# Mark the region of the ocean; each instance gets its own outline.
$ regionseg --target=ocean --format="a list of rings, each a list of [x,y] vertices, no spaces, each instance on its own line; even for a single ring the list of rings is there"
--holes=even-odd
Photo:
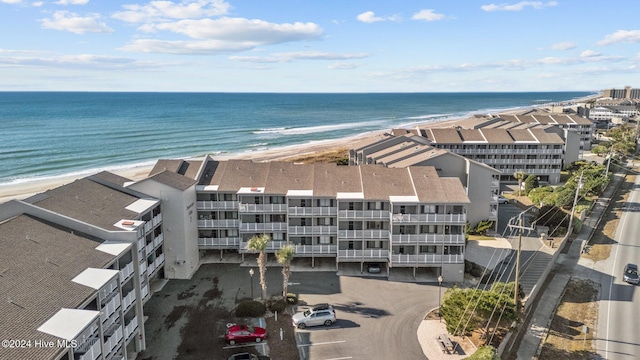
[[[139,166],[151,165],[161,158],[184,158],[199,157],[206,154],[237,153],[262,150],[352,136],[367,132],[396,128],[411,127],[416,124],[462,118],[478,113],[487,114],[549,102],[569,101],[594,95],[594,92],[434,93],[359,93],[355,94],[295,93],[132,93],[110,92],[0,92],[0,186],[67,176],[83,176],[102,170],[114,171]]]

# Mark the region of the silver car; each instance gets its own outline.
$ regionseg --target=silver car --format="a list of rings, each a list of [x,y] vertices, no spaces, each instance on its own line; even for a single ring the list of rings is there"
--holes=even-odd
[[[293,325],[301,329],[303,329],[309,326],[317,326],[321,325],[328,326],[332,325],[336,320],[336,316],[335,311],[330,305],[326,304],[321,304],[313,307],[303,312],[297,313],[293,315],[292,319]]]

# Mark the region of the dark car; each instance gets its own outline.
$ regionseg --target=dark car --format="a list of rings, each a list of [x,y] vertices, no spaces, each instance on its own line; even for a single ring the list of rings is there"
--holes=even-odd
[[[248,353],[237,353],[239,354],[235,354],[228,358],[228,360],[259,360],[259,358],[257,355]]]
[[[266,339],[267,336],[266,329],[259,327],[252,326],[248,325],[231,325],[227,330],[225,334],[225,341],[232,345],[243,342],[260,342]]]
[[[638,273],[638,266],[635,264],[629,263],[624,267],[623,281],[633,284],[638,284],[640,281],[640,277]]]
[[[368,273],[377,274],[381,273],[381,266],[378,264],[368,264],[367,267],[367,271]]]

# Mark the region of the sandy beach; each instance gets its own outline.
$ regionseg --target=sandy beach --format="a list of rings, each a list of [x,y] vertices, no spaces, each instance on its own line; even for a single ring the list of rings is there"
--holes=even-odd
[[[213,157],[217,160],[242,159],[250,159],[256,161],[271,161],[286,160],[299,157],[342,148],[348,148],[351,144],[368,138],[372,138],[391,130],[387,129],[338,139],[319,141],[264,150],[222,154]],[[41,192],[67,184],[85,176],[73,176],[6,185],[0,185],[0,204],[15,199],[24,199]],[[135,181],[145,178],[153,166],[135,167],[111,172]],[[459,124],[463,124],[469,118],[459,118],[449,120],[416,124],[413,128],[441,128],[454,127]],[[501,112],[503,114],[515,114],[524,112],[534,107],[524,107]]]

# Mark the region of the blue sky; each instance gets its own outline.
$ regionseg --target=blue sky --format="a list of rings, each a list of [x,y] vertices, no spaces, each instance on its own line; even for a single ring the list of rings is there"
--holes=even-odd
[[[422,1],[330,0],[316,1],[294,0],[181,0],[165,1],[114,0],[0,0],[0,91],[154,91],[239,92],[381,92],[542,91],[597,90],[629,86],[640,87],[640,0],[600,1],[591,0],[543,1]]]

